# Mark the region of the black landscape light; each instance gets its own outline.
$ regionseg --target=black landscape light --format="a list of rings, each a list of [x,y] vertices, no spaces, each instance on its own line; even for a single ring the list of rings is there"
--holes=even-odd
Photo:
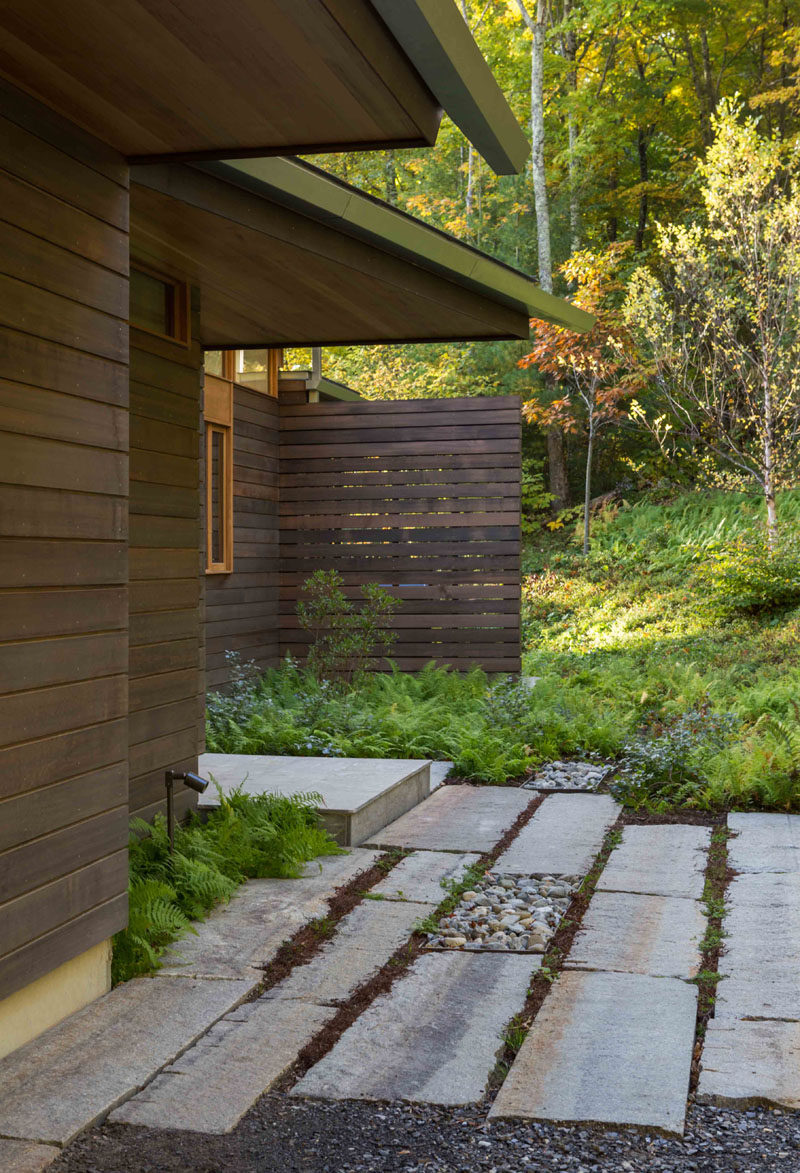
[[[167,822],[170,847],[170,853],[174,855],[174,782],[183,782],[185,786],[200,794],[207,789],[209,782],[193,772],[168,769],[165,773],[165,784],[167,792]]]

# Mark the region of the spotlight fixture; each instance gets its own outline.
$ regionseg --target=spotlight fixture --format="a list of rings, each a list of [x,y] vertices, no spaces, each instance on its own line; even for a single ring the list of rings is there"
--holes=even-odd
[[[167,819],[170,853],[174,855],[174,782],[183,782],[185,786],[198,793],[202,793],[207,789],[209,782],[193,772],[168,769],[165,773],[165,783],[167,794]]]

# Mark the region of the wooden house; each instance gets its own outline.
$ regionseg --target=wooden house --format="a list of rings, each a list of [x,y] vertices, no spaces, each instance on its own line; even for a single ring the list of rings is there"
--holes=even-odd
[[[454,4],[444,0],[277,0],[176,5],[163,0],[30,0],[3,9],[0,51],[0,968],[0,1053],[6,1053],[107,989],[110,937],[126,923],[128,818],[155,813],[164,799],[164,769],[193,767],[202,744],[206,661],[215,681],[220,648],[237,645],[266,664],[294,643],[289,596],[308,566],[355,558],[335,540],[346,499],[368,498],[369,476],[351,482],[331,525],[313,522],[342,466],[376,454],[387,469],[409,468],[405,445],[416,445],[419,486],[442,450],[455,469],[473,444],[506,445],[508,484],[514,481],[513,407],[492,423],[477,406],[439,416],[427,439],[430,406],[289,402],[256,385],[255,369],[208,368],[204,398],[203,352],[410,339],[525,337],[531,312],[580,328],[587,323],[574,309],[536,290],[528,279],[284,156],[313,151],[433,144],[443,107],[497,171],[512,172],[523,166],[528,146]],[[391,571],[407,585],[407,617],[414,615],[416,568],[390,567],[373,554],[373,574]],[[412,619],[407,661],[418,661],[426,624]],[[203,468],[218,478],[204,510]],[[475,438],[486,422],[499,432],[493,440]],[[459,559],[438,536],[444,561]]]

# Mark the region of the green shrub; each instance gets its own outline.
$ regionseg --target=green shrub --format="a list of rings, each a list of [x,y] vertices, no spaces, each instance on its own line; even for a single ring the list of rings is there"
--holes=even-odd
[[[320,680],[333,680],[348,684],[387,655],[396,639],[396,632],[387,629],[386,624],[401,602],[378,585],[371,583],[361,586],[362,602],[358,607],[343,592],[344,581],[339,572],[318,570],[304,582],[302,589],[307,597],[299,601],[296,609],[300,626],[311,634],[312,641],[308,654],[308,669]]]
[[[724,613],[740,611],[751,612],[766,612],[800,605],[800,541],[795,534],[781,535],[773,551],[767,548],[763,535],[743,535],[731,543],[711,549],[699,569],[698,583],[708,589],[712,604]]]
[[[217,903],[229,899],[239,884],[249,877],[297,877],[308,860],[341,850],[319,826],[316,811],[320,796],[311,794],[288,797],[271,795],[246,796],[238,792],[226,796],[220,793],[220,806],[203,822],[195,816],[175,828],[175,853],[171,856],[165,818],[159,814],[152,825],[140,819],[132,820],[129,850],[130,871],[128,927],[114,937],[112,979],[117,983],[157,968],[159,956],[170,943],[192,929],[191,921],[203,918]]]

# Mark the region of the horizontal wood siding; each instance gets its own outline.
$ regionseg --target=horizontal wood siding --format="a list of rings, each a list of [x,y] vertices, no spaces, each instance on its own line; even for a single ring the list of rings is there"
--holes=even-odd
[[[0,1000],[112,935],[124,925],[127,911],[128,417],[128,173],[124,160],[21,94],[8,96],[0,121],[0,628]]]
[[[404,602],[392,624],[398,634],[392,655],[402,669],[417,670],[432,659],[462,670],[479,664],[490,671],[520,671],[520,400],[512,397],[280,406],[280,651],[303,656],[309,640],[295,618],[296,601],[303,581],[320,567],[341,572],[350,598],[358,598],[361,583],[378,582]]]
[[[278,458],[279,436],[278,403],[274,398],[235,385],[234,393],[234,566],[231,574],[210,574],[206,576],[206,663],[208,688],[215,688],[226,683],[230,676],[224,653],[229,650],[236,651],[243,662],[253,661],[263,668],[277,663],[279,653],[278,586]]]
[[[149,819],[165,806],[165,769],[197,770],[197,754],[204,740],[204,675],[200,539],[201,350],[196,341],[188,348],[132,329],[131,342],[130,691],[130,813]],[[176,788],[176,810],[182,812],[197,801],[192,792],[181,787]],[[197,338],[198,314],[194,304],[193,337]]]

